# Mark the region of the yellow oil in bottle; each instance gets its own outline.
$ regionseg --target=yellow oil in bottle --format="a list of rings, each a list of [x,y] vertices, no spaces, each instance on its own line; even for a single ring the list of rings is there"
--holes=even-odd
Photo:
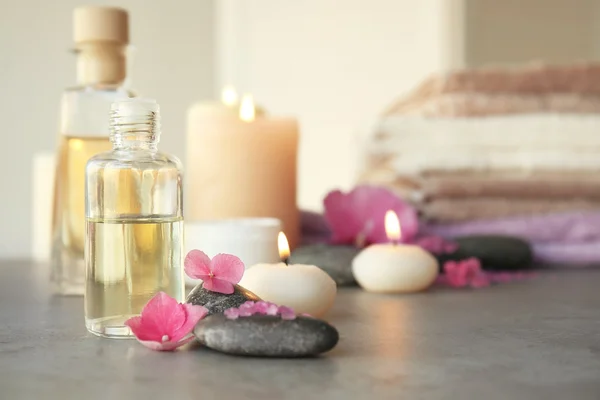
[[[145,304],[159,291],[163,291],[181,302],[184,296],[183,263],[182,245],[183,237],[183,220],[178,217],[165,218],[151,216],[110,220],[89,218],[86,222],[88,238],[86,252],[86,273],[85,308],[86,326],[89,331],[100,336],[129,338],[132,332],[123,324],[128,318],[140,314]]]
[[[85,167],[88,160],[96,154],[110,150],[112,146],[107,136],[102,137],[86,136],[73,136],[61,135],[55,184],[53,222],[52,279],[57,291],[63,294],[83,294],[85,273],[84,264],[85,208]]]

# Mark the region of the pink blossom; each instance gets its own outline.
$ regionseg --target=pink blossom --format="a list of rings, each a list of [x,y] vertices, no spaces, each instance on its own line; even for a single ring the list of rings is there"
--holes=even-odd
[[[279,315],[280,313],[282,319],[287,320],[291,320],[295,319],[296,316],[294,312],[291,308],[285,306],[281,306],[280,308],[279,306]]]
[[[218,254],[212,260],[203,252],[199,250],[191,250],[187,255],[184,262],[186,274],[193,279],[202,279],[204,288],[211,291],[226,294],[230,294],[234,292],[234,285],[240,281],[243,275],[245,268],[244,264],[238,257],[228,254]]]
[[[171,351],[193,340],[193,335],[189,335],[197,323],[197,322],[206,316],[208,311],[205,307],[189,304],[180,304],[173,298],[163,292],[158,292],[144,307],[140,316],[132,317],[125,322],[125,325],[129,327],[140,343],[151,349],[161,351]]]
[[[459,288],[469,286],[473,288],[480,288],[490,286],[490,277],[481,269],[481,265],[479,260],[475,258],[469,258],[469,259],[458,261],[447,261],[444,265],[445,278],[447,283],[451,286]]]
[[[246,317],[254,315],[266,315],[275,316],[279,315],[282,319],[291,320],[296,319],[296,314],[291,308],[284,306],[278,306],[273,303],[262,301],[247,301],[239,306],[238,308],[230,308],[224,311],[224,315],[229,319],[233,320],[242,317]]]
[[[375,243],[385,243],[389,241],[385,231],[384,220],[387,210],[395,211],[400,221],[402,235],[401,242],[409,242],[416,236],[418,229],[418,219],[416,210],[386,188],[371,186],[359,186],[348,193],[344,193],[338,190],[330,192],[324,200],[324,216],[332,231],[332,243],[337,244],[352,244],[361,247]]]
[[[230,308],[224,311],[224,315],[229,319],[236,319],[240,317],[239,309],[235,308]]]

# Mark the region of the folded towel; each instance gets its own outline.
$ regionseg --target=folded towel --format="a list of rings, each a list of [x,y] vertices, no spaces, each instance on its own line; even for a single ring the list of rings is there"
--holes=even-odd
[[[416,117],[391,117],[380,120],[372,129],[366,144],[361,181],[368,182],[368,177],[376,171],[385,171],[386,175],[394,174],[398,175],[413,174],[429,171],[458,170],[494,170],[499,169],[540,170],[600,170],[600,135],[597,130],[600,125],[600,115],[555,115],[534,114],[503,117],[473,118],[441,118],[431,119]]]
[[[416,102],[400,104],[390,111],[386,116],[398,115],[436,117],[470,117],[515,114],[550,113],[595,114],[600,113],[600,95],[585,95],[570,93],[529,94],[509,94],[463,93],[450,93],[431,97]]]
[[[421,202],[434,199],[489,197],[514,198],[572,199],[570,198],[600,199],[600,173],[584,171],[568,172],[547,170],[549,171],[488,171],[484,172],[470,171],[441,171],[426,173],[414,176],[400,177],[389,184],[403,197]]]
[[[436,74],[425,80],[414,90],[408,96],[404,96],[389,107],[383,115],[390,115],[410,105],[418,104],[432,97],[448,93],[507,93],[530,94],[559,93],[600,94],[600,63],[577,63],[569,65],[556,65],[528,64],[511,68],[503,67],[494,67],[474,69],[468,69],[441,74]]]
[[[459,199],[437,199],[421,204],[418,208],[425,220],[431,221],[448,222],[469,221],[473,220],[517,216],[521,217],[559,212],[564,211],[600,210],[600,201],[580,199],[565,200],[529,199],[485,198],[461,198]]]

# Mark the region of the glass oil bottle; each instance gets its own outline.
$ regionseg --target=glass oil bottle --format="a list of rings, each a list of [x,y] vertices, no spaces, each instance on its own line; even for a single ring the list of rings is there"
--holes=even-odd
[[[88,162],[86,169],[86,238],[85,253],[86,273],[85,296],[85,317],[87,330],[97,335],[117,338],[130,337],[131,331],[123,324],[128,318],[140,314],[143,307],[157,292],[162,291],[182,302],[184,298],[183,253],[182,170],[180,161],[176,157],[161,153],[157,149],[160,134],[159,107],[156,101],[136,98],[115,102],[111,108],[111,134],[112,150],[95,156]]]
[[[65,90],[61,100],[60,135],[54,195],[52,230],[51,269],[51,280],[56,293],[68,295],[82,295],[84,288],[84,236],[85,228],[84,199],[85,165],[92,156],[110,149],[108,118],[111,103],[115,100],[134,96],[126,88],[126,52],[129,41],[127,12],[121,8],[92,6],[85,6],[74,9],[74,38],[76,45],[78,86]]]

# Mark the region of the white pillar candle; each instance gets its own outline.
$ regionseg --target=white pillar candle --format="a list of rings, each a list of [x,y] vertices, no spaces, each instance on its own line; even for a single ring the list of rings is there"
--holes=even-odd
[[[282,262],[275,264],[257,264],[247,269],[241,281],[240,285],[251,291],[264,300],[283,306],[291,307],[297,314],[306,313],[316,317],[322,317],[333,305],[337,291],[336,285],[332,278],[317,266],[297,264],[288,265]],[[289,257],[289,247],[284,235],[280,234],[279,246],[282,259]]]
[[[237,219],[185,222],[185,253],[195,249],[203,251],[211,258],[220,253],[232,254],[240,258],[247,267],[259,263],[275,263],[280,260],[277,243],[277,235],[281,228],[281,222],[274,218],[244,218]],[[186,285],[196,285],[202,281],[186,277]]]
[[[368,247],[358,254],[352,262],[352,272],[359,285],[364,289],[371,292],[396,293],[409,293],[421,291],[429,287],[435,280],[439,271],[439,266],[436,258],[418,246],[392,243],[400,239],[400,228],[398,219],[394,211],[387,211],[385,224],[387,235],[393,242],[389,244],[377,244]]]
[[[297,121],[292,118],[273,117],[254,111],[251,98],[247,98],[238,109],[241,117],[237,113],[216,111],[206,105],[198,104],[191,107],[188,113],[186,183],[187,187],[186,220],[191,221],[253,217],[270,217],[280,219],[293,247],[297,245],[299,238],[299,214],[296,203],[297,155],[299,138]]]
[[[54,194],[55,156],[52,152],[36,153],[33,158],[32,201],[32,256],[35,261],[46,262],[50,260],[52,228],[52,209]]]

